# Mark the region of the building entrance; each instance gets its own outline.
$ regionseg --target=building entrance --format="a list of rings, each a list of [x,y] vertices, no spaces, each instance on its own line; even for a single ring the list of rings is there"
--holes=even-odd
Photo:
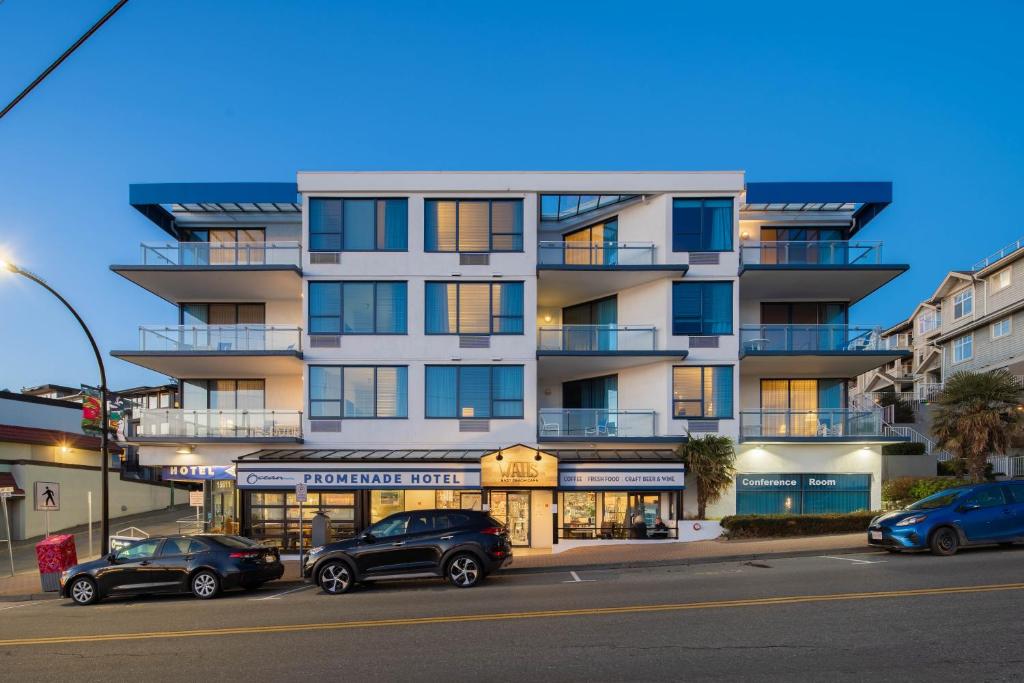
[[[509,529],[510,539],[513,546],[530,546],[530,511],[531,495],[530,491],[492,491],[489,496],[490,504],[490,514]]]

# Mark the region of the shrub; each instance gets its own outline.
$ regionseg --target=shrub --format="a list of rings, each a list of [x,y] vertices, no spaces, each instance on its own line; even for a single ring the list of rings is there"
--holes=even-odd
[[[954,458],[949,460],[937,462],[937,476],[949,476],[962,477],[966,471],[966,461],[961,458]],[[986,463],[984,474],[985,480],[989,481],[993,481],[995,477],[994,469],[992,463]]]
[[[723,518],[720,523],[729,538],[754,538],[819,535],[865,532],[871,520],[878,512],[861,511],[847,514],[770,515],[736,515]]]
[[[905,506],[939,491],[966,483],[961,479],[954,477],[933,477],[925,478],[901,477],[884,482],[882,488],[882,496],[885,507],[889,508]]]
[[[926,497],[943,490],[962,485],[966,482],[957,478],[945,477],[935,477],[931,478],[918,479],[910,486],[909,495],[912,500],[919,500]]]
[[[899,442],[897,443],[887,444],[882,447],[882,455],[921,455],[925,454],[925,444],[920,442]]]
[[[891,479],[882,483],[882,498],[884,502],[891,503],[900,503],[910,500],[910,490],[917,480],[908,476]]]

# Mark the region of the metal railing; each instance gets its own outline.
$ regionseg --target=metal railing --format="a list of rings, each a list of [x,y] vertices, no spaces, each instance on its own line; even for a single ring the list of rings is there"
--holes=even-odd
[[[538,243],[538,263],[544,265],[594,265],[611,267],[630,265],[652,265],[654,261],[655,248],[654,243],[625,242],[542,241]]]
[[[1007,245],[998,251],[985,258],[975,263],[971,269],[976,271],[983,269],[992,264],[1021,249],[1024,248],[1024,237]]]
[[[652,410],[567,409],[552,408],[538,410],[538,435],[542,437],[582,437],[605,438],[650,437],[656,435],[656,412]]]
[[[678,539],[678,530],[675,526],[659,531],[652,527],[648,527],[645,535],[637,535],[644,533],[629,524],[619,523],[606,523],[599,526],[595,525],[566,525],[558,528],[560,538],[566,540],[630,539],[671,540]]]
[[[241,324],[237,325],[140,326],[140,350],[176,352],[209,351],[234,352],[302,351],[302,337],[301,328],[292,326]]]
[[[200,266],[301,265],[301,244],[296,241],[276,241],[274,242],[190,242],[168,243],[142,243],[142,265]]]
[[[914,392],[916,400],[922,401],[931,400],[937,396],[943,390],[944,384],[940,382],[936,383],[932,382],[920,382],[915,385],[915,390]]]
[[[880,347],[887,350],[909,350],[912,345],[910,335],[902,334],[880,337]]]
[[[819,351],[854,352],[884,350],[880,342],[880,328],[848,325],[802,325],[762,324],[760,325],[743,325],[740,329],[740,344],[743,352],[815,352]]]
[[[538,328],[538,350],[557,351],[650,351],[655,349],[656,328],[652,326],[623,326],[607,324],[573,324],[560,326],[542,326]]]
[[[148,409],[139,411],[140,420],[136,435],[142,437],[224,438],[302,437],[302,411],[256,409],[252,410],[238,409],[234,410]]]
[[[882,242],[834,240],[830,241],[763,241],[756,244],[740,245],[740,263],[748,265],[856,265],[881,263]]]
[[[883,426],[880,411],[855,411],[843,409],[834,410],[774,410],[740,411],[740,433],[743,438],[789,438],[796,437],[812,438],[883,436]]]

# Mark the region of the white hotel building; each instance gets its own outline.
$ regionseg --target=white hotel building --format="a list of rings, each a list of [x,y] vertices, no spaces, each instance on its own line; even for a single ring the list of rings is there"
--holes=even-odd
[[[206,477],[210,523],[293,549],[299,539],[295,483],[307,483],[310,494],[302,515],[325,511],[336,536],[352,534],[393,511],[426,507],[483,507],[509,525],[515,544],[543,548],[563,540],[626,539],[633,515],[664,519],[672,537],[696,508],[675,449],[689,434],[719,433],[737,442],[737,483],[709,513],[842,511],[880,507],[881,445],[891,440],[876,410],[851,408],[846,391],[850,378],[910,353],[880,346],[876,328],[849,325],[848,308],[908,268],[883,262],[880,243],[861,241],[858,232],[891,201],[890,183],[746,183],[743,172],[300,172],[298,182],[132,185],[130,203],[172,238],[170,243],[143,244],[141,263],[111,266],[114,271],[177,307],[177,325],[143,325],[140,348],[112,354],[180,380],[180,406],[143,411],[136,441],[143,465],[165,466],[170,477]]]

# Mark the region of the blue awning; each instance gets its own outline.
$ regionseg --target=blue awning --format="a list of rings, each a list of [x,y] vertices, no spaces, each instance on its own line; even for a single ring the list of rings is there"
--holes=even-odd
[[[133,184],[129,186],[129,201],[132,206],[158,226],[176,238],[180,237],[175,223],[174,212],[205,213],[244,213],[267,214],[298,213],[302,210],[296,183],[268,182],[227,182],[223,183],[163,183]]]
[[[892,183],[888,181],[843,181],[839,182],[750,182],[746,188],[746,202],[741,209],[745,211],[800,212],[823,211],[851,211],[855,222],[851,234],[860,229],[892,202]]]

